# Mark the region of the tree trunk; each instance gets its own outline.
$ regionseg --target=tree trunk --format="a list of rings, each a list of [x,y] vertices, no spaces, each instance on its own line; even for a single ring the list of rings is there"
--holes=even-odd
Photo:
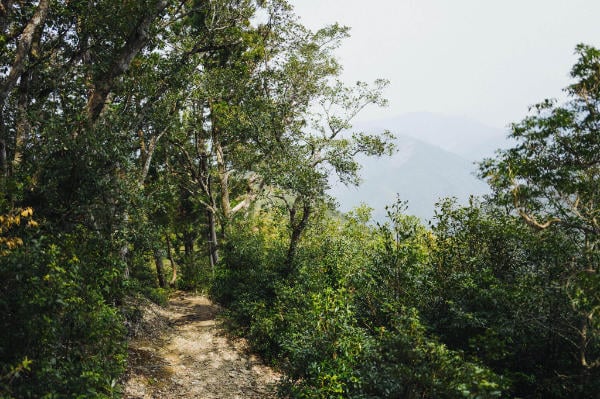
[[[106,72],[93,83],[93,88],[87,102],[87,109],[88,119],[92,124],[98,118],[104,107],[109,94],[111,91],[117,78],[127,71],[134,58],[142,49],[147,43],[149,39],[149,33],[152,23],[163,11],[170,3],[166,0],[159,0],[153,9],[143,16],[133,28],[123,47]]]
[[[169,260],[171,264],[172,271],[172,275],[170,280],[169,282],[169,286],[174,287],[177,279],[177,266],[174,260],[172,253],[172,247],[170,239],[169,234],[166,234],[167,253]]]
[[[30,51],[34,38],[36,30],[44,25],[48,12],[50,4],[50,0],[40,0],[40,1],[34,14],[25,27],[19,38],[16,49],[16,54],[11,66],[10,71],[6,77],[0,81],[0,106],[4,108],[4,103],[10,92],[17,83],[19,78],[25,69],[27,55]]]
[[[130,277],[129,256],[129,247],[128,243],[123,243],[119,251],[119,255],[122,261],[125,266],[123,277],[127,281]],[[127,232],[129,219],[129,214],[127,210],[125,210],[122,220],[121,224],[123,229]]]
[[[123,272],[123,278],[127,281],[130,277],[130,269],[128,259],[129,249],[127,245],[123,245],[119,251],[119,255],[125,266],[125,268]]]
[[[143,187],[151,166],[153,157],[159,141],[167,132],[169,128],[165,128],[158,134],[150,138],[147,146],[145,142],[144,132],[140,129],[138,132],[138,136],[140,140],[141,171],[139,178],[139,185]]]
[[[207,210],[208,222],[208,230],[209,252],[209,256],[211,269],[214,274],[215,267],[219,261],[218,246],[217,235],[216,230],[216,226],[214,214],[211,210]]]
[[[154,257],[159,285],[161,288],[165,288],[166,286],[165,278],[164,273],[164,265],[163,258],[162,254],[160,250],[156,249],[155,251],[154,249]]]
[[[209,257],[212,272],[214,273],[214,271],[219,259],[218,248],[218,242],[216,230],[216,224],[215,213],[216,205],[212,190],[212,178],[209,170],[208,155],[205,151],[204,144],[198,139],[195,141],[198,143],[197,152],[199,154],[200,161],[199,180],[204,191],[208,199],[206,207],[207,223],[208,223],[207,234]],[[220,158],[222,162],[222,149],[217,145],[221,154]],[[213,130],[213,135],[217,134]]]
[[[184,248],[185,255],[187,258],[191,258],[193,256],[194,252],[194,245],[195,235],[191,232],[184,232],[183,236]]]
[[[225,220],[229,219],[231,215],[231,210],[229,190],[229,172],[227,170],[222,147],[218,137],[218,129],[213,126],[213,145],[215,149],[217,165],[217,169],[219,178],[219,185],[221,193],[221,204],[223,215]]]
[[[286,262],[286,274],[291,275],[295,270],[294,262],[299,242],[303,232],[307,226],[308,220],[312,210],[308,200],[296,198],[293,205],[289,210],[291,232],[290,237],[290,241],[287,253]],[[298,210],[299,202],[302,204],[301,215],[298,217]]]
[[[19,85],[19,92],[17,105],[18,119],[16,130],[14,146],[14,152],[12,160],[12,175],[16,172],[22,160],[22,154],[29,136],[30,128],[29,120],[27,114],[28,98],[27,94],[29,90],[28,85],[31,74],[30,72],[25,72],[21,78],[21,81]]]
[[[0,167],[2,170],[2,176],[7,177],[8,175],[8,166],[7,159],[6,144],[5,140],[1,139],[0,140]]]

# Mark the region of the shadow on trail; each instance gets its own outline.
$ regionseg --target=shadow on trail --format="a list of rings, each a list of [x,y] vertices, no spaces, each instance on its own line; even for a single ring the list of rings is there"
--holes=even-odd
[[[186,308],[186,314],[175,319],[171,321],[171,325],[176,326],[180,326],[196,322],[202,322],[211,320],[215,320],[216,315],[220,312],[218,310],[214,305],[198,304],[194,305],[190,307],[189,304],[183,301],[171,301],[172,305]]]
[[[165,381],[173,375],[173,371],[168,362],[152,348],[148,347],[143,347],[139,348],[133,347],[129,347],[129,367],[131,371],[136,374],[152,380],[156,382],[161,381]]]
[[[181,315],[171,320],[171,325],[179,327],[197,322],[204,322],[214,320],[219,311],[219,307],[210,303],[199,303],[184,296],[179,296],[179,298],[172,298],[169,305],[178,310]]]

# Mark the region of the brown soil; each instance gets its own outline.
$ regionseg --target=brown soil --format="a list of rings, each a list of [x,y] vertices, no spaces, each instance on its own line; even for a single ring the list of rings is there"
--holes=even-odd
[[[144,306],[140,330],[130,343],[128,372],[125,383],[125,397],[130,399],[169,398],[220,399],[248,398],[252,399],[276,397],[274,387],[280,376],[261,363],[260,359],[248,352],[247,344],[244,340],[227,338],[219,320],[215,318],[219,309],[205,297],[179,292],[169,302],[168,307]]]

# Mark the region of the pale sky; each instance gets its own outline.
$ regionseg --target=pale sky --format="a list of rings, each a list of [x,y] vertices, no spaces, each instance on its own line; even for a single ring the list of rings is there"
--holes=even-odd
[[[314,29],[336,22],[352,27],[351,36],[336,53],[344,68],[343,79],[349,83],[359,80],[366,81],[382,78],[391,79],[391,87],[385,92],[391,106],[384,110],[369,109],[358,120],[386,118],[410,112],[426,111],[472,118],[490,126],[502,128],[526,115],[528,106],[547,98],[562,97],[562,89],[569,84],[569,71],[576,58],[573,54],[576,43],[584,43],[600,47],[600,0],[323,0],[290,0],[304,24]]]

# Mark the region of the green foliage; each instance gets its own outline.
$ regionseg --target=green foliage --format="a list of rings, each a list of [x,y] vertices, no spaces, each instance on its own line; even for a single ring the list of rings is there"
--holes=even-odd
[[[426,301],[423,305],[422,315],[430,327],[449,347],[460,350],[473,359],[478,359],[506,377],[511,383],[513,396],[540,395],[544,397],[570,397],[580,390],[575,381],[558,377],[575,372],[577,366],[572,344],[577,338],[576,328],[577,320],[572,313],[568,294],[564,289],[570,272],[565,266],[578,250],[565,235],[550,232],[536,233],[520,221],[518,217],[511,216],[498,209],[472,204],[467,207],[458,207],[449,201],[441,205],[433,231],[435,239],[431,244],[431,267],[427,272]]]
[[[583,371],[578,364],[580,320],[574,306],[584,308],[597,280],[574,272],[580,246],[560,230],[537,231],[493,203],[474,202],[461,208],[451,200],[441,202],[434,223],[429,230],[413,217],[404,215],[401,201],[389,208],[389,222],[376,227],[368,225],[368,209],[360,209],[342,218],[323,214],[313,220],[297,252],[298,270],[292,275],[280,272],[286,240],[279,212],[263,212],[234,229],[237,242],[248,244],[230,247],[216,280],[217,298],[225,301],[237,331],[248,336],[255,348],[286,373],[282,393],[293,397],[356,398],[423,397],[427,398],[572,397],[592,397],[596,389],[595,370]],[[596,353],[597,334],[590,328],[588,354]]]
[[[202,292],[207,292],[211,287],[213,276],[213,272],[205,256],[201,258],[200,254],[195,253],[190,255],[183,255],[180,257],[178,262],[180,270],[178,283],[178,288],[186,290],[194,290]]]
[[[17,397],[78,397],[82,396],[113,397],[116,393],[116,382],[124,367],[125,353],[123,321],[118,312],[107,300],[117,300],[120,271],[110,267],[112,260],[104,258],[101,262],[99,254],[104,248],[103,244],[88,236],[82,247],[79,242],[87,233],[81,229],[77,235],[62,235],[54,240],[34,232],[27,236],[23,247],[2,258],[1,282],[4,295],[0,304],[3,315],[1,329],[9,333],[0,335],[0,352],[2,359],[2,374],[11,373],[7,367],[28,358],[27,369],[12,375],[6,387],[7,394]]]
[[[506,382],[483,365],[467,361],[461,353],[450,350],[443,344],[432,338],[428,337],[415,309],[399,309],[393,326],[390,330],[380,327],[376,346],[372,348],[362,366],[365,380],[364,389],[368,393],[367,397],[385,398],[390,397],[410,397],[414,395],[436,398],[494,398],[501,397],[503,391],[506,387]]]
[[[248,224],[244,222],[232,228],[230,239],[232,243],[224,254],[224,261],[216,271],[211,293],[218,301],[226,305],[229,313],[238,328],[248,334],[252,339],[252,343],[264,353],[271,356],[278,352],[278,344],[273,340],[282,321],[273,309],[276,299],[276,291],[279,287],[279,268],[284,258],[284,249],[278,225],[282,215],[261,214],[254,219],[255,223]]]
[[[344,398],[357,389],[361,381],[356,371],[367,337],[362,329],[355,326],[351,295],[344,289],[327,288],[324,292],[310,292],[304,307],[294,306],[286,316],[289,324],[284,334],[280,337],[282,352],[288,361],[283,365],[289,380],[286,389],[295,397]]]
[[[599,319],[600,299],[597,294],[600,289],[598,284],[600,232],[597,218],[600,213],[599,191],[600,167],[600,135],[598,130],[600,98],[600,52],[592,46],[579,45],[576,49],[578,60],[570,72],[574,82],[566,89],[568,100],[563,106],[547,100],[533,107],[533,113],[522,121],[513,125],[511,136],[517,143],[513,148],[499,152],[496,158],[483,162],[480,170],[495,190],[495,202],[504,204],[533,228],[539,230],[540,237],[559,236],[559,245],[547,251],[560,262],[561,277],[550,273],[551,280],[563,290],[559,297],[569,305],[563,312],[571,333],[564,333],[573,360],[577,359],[578,364],[562,358],[560,362],[570,370],[566,389],[576,393],[581,389],[592,389],[600,366]],[[544,260],[539,267],[544,271],[552,267],[552,260]]]
[[[420,281],[427,256],[428,232],[415,219],[398,214],[392,209],[393,223],[376,229],[367,225],[368,210],[360,209],[343,220],[322,216],[314,222],[298,250],[299,272],[292,276],[278,272],[284,259],[285,234],[272,231],[276,224],[264,224],[265,218],[277,218],[276,214],[263,214],[248,226],[238,226],[246,244],[229,248],[226,259],[228,267],[220,270],[216,280],[215,296],[226,304],[239,332],[247,335],[255,348],[285,371],[286,379],[281,391],[294,397],[321,398],[405,397],[410,394],[425,397],[499,397],[507,382],[475,360],[468,361],[462,353],[450,349],[428,333],[415,306],[420,305],[421,296],[410,296],[422,289],[424,282]]]

